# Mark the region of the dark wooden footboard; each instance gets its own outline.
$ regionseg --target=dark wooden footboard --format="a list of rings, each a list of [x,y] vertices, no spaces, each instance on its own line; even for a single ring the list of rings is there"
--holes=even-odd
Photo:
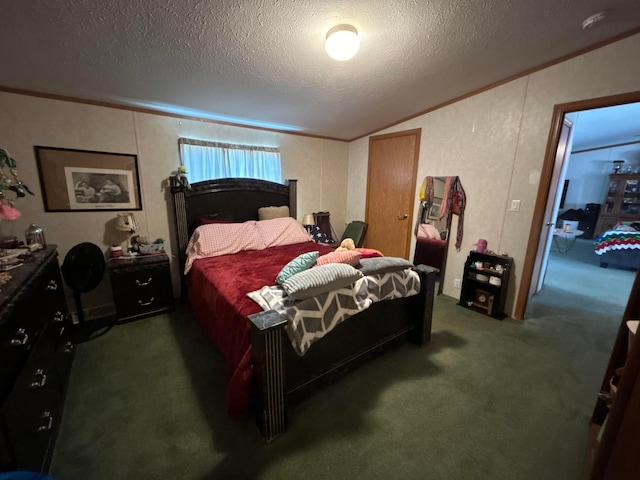
[[[251,324],[254,373],[253,400],[256,412],[256,422],[266,442],[272,441],[286,431],[286,405],[305,397],[371,358],[380,354],[408,339],[420,347],[430,340],[435,281],[438,270],[424,265],[415,266],[421,280],[421,290],[419,294],[411,297],[375,303],[366,310],[350,318],[336,327],[330,334],[317,343],[302,357],[295,353],[284,330],[287,321],[273,310],[249,316]]]

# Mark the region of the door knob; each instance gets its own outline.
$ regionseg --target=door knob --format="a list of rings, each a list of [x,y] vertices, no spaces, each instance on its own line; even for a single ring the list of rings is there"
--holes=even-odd
[[[403,220],[407,218],[408,216],[408,214],[403,214],[405,215],[400,215],[398,216],[398,220]]]
[[[555,225],[555,222],[547,222],[546,221],[545,226],[551,226]]]

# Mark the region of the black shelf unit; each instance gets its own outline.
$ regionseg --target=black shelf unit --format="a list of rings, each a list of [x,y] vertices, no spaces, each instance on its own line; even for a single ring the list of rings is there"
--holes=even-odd
[[[497,319],[505,318],[504,308],[513,264],[513,259],[509,257],[471,251],[465,264],[461,294],[459,304],[464,307],[484,314]],[[477,266],[479,261],[483,266]]]

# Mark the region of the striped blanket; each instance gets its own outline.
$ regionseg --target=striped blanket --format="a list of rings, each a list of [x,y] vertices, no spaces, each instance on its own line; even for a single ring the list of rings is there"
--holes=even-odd
[[[633,232],[628,231],[608,230],[602,234],[594,241],[595,245],[595,253],[599,255],[612,251],[619,250],[627,250],[636,249],[640,250],[640,232],[637,231]]]

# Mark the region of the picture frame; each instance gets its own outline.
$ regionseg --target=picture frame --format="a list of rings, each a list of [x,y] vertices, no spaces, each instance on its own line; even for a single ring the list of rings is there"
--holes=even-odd
[[[45,212],[88,211],[110,211],[142,210],[141,197],[137,158],[135,154],[114,153],[41,146],[34,146]]]
[[[437,203],[432,203],[429,207],[427,218],[431,220],[439,220],[439,216],[441,208],[441,204]]]

